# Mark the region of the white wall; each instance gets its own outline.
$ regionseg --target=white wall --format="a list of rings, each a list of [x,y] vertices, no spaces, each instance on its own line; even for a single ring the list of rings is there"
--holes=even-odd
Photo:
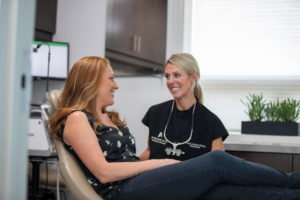
[[[106,12],[106,0],[84,0],[86,1],[78,0],[58,0],[57,11],[57,16],[56,33],[53,38],[53,41],[69,42],[70,46],[70,68],[79,59],[85,56],[104,56],[105,42],[105,34]]]
[[[110,109],[114,109],[120,113],[121,119],[125,119],[130,131],[134,136],[136,140],[137,152],[138,154],[145,150],[147,142],[148,132],[147,127],[143,125],[141,121],[149,107],[152,105],[162,102],[171,98],[167,88],[166,88],[164,80],[162,78],[152,77],[117,77],[116,81],[119,86],[119,90],[116,91],[115,100],[115,105]]]

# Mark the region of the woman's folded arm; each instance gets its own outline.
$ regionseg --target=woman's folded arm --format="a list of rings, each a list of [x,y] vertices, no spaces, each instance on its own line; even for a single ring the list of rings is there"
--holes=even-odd
[[[89,123],[85,113],[79,111],[71,113],[67,118],[64,130],[64,142],[71,146],[84,164],[99,181],[104,184],[107,183],[122,180],[152,169],[179,162],[179,161],[171,159],[158,159],[148,160],[136,162],[117,162],[111,163],[107,162],[99,145],[97,137],[94,132]]]

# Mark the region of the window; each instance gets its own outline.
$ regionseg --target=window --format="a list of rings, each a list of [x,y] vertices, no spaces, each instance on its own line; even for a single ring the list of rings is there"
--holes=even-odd
[[[194,0],[192,4],[191,45],[191,52],[196,58],[200,66],[202,78],[223,78],[238,79],[242,78],[251,79],[291,79],[300,80],[300,0],[245,0],[241,1],[235,0]]]

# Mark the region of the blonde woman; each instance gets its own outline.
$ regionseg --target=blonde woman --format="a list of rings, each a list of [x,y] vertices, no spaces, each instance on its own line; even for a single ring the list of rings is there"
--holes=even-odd
[[[198,82],[200,75],[200,71],[196,60],[192,55],[185,53],[173,54],[167,61],[165,67],[165,72],[166,84],[174,99],[153,106],[148,110],[142,121],[145,125],[149,127],[149,131],[148,148],[141,154],[140,158],[144,160],[154,158],[171,158],[179,160],[187,160],[214,150],[224,150],[223,142],[229,134],[219,118],[207,108],[203,104],[203,97],[201,88]]]

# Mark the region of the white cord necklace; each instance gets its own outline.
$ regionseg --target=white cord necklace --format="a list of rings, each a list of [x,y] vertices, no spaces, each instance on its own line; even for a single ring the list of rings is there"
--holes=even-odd
[[[168,143],[172,144],[173,148],[174,149],[167,147],[165,150],[167,155],[173,154],[172,155],[180,156],[182,154],[186,154],[181,149],[177,149],[177,146],[182,145],[187,143],[191,140],[193,132],[193,131],[194,113],[196,105],[196,101],[193,108],[192,117],[192,122],[190,135],[188,139],[186,141],[182,142],[174,143],[176,142],[171,142],[166,136],[166,132],[169,122],[170,119],[173,111],[174,105],[174,99],[172,105],[171,109],[166,125],[164,129],[164,138]]]

